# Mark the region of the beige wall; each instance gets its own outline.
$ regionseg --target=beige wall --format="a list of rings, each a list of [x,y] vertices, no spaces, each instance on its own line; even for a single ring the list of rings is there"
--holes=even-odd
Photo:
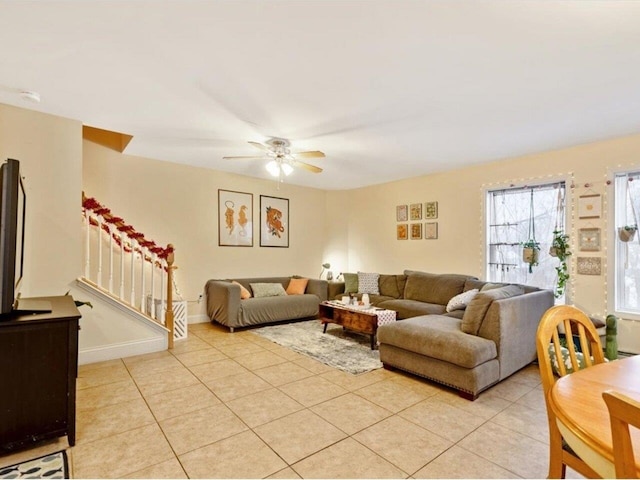
[[[326,192],[282,183],[278,191],[276,182],[121,154],[85,140],[83,145],[84,159],[83,184],[86,195],[96,199],[138,230],[161,245],[173,243],[176,249],[177,284],[184,299],[189,301],[189,315],[204,314],[204,303],[196,303],[208,279],[299,274],[316,278],[320,274],[324,248],[327,241],[326,208]],[[218,189],[253,193],[254,235],[254,247],[223,247],[218,245]],[[290,248],[268,248],[259,246],[259,207],[260,195],[289,198]]]
[[[12,158],[19,160],[27,194],[27,206],[25,250],[25,274],[21,292],[24,297],[62,295],[72,287],[80,273],[82,253],[80,229],[81,221],[80,208],[82,157],[81,122],[0,104],[0,161]]]
[[[572,179],[576,187],[570,190],[568,231],[574,256],[603,256],[604,272],[602,276],[576,275],[574,261],[572,262],[570,295],[576,305],[592,315],[603,317],[613,312],[614,303],[608,290],[613,280],[606,265],[614,244],[614,222],[611,218],[612,186],[606,185],[606,179],[613,179],[613,172],[622,168],[637,168],[640,163],[640,134],[627,137],[512,159],[350,191],[348,195],[348,211],[335,204],[329,212],[329,218],[344,214],[348,215],[348,271],[364,270],[391,273],[410,268],[435,272],[459,272],[484,277],[483,257],[484,253],[483,204],[484,190],[498,186],[525,185],[538,181],[565,178],[570,186]],[[439,236],[437,240],[396,240],[396,205],[438,200],[439,212],[438,220]],[[574,206],[577,196],[593,192],[603,194],[603,217],[598,220],[579,220]],[[601,252],[579,252],[576,244],[577,228],[602,227],[604,248]],[[628,320],[619,326],[619,345],[640,353],[640,328]],[[334,238],[344,238],[344,232],[337,232]],[[337,241],[329,236],[329,242]]]

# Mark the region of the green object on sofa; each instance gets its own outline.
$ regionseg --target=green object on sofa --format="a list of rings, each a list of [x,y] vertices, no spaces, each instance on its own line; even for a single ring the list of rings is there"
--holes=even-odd
[[[354,294],[358,292],[358,273],[343,273],[345,286],[344,293],[347,294],[354,293]]]

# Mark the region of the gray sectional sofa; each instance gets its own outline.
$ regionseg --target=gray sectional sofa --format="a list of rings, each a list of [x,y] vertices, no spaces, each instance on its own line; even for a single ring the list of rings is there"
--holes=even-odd
[[[327,280],[309,279],[304,293],[297,295],[284,295],[255,298],[251,285],[256,283],[269,284],[279,283],[285,291],[293,277],[264,277],[262,278],[245,278],[222,280],[209,280],[205,286],[205,290],[207,301],[207,313],[210,319],[227,327],[233,332],[235,328],[262,324],[280,321],[317,317],[319,303],[327,299]],[[252,294],[251,298],[241,299],[241,291],[240,284]],[[235,279],[238,284],[232,283]]]
[[[381,360],[387,369],[397,368],[455,388],[464,398],[475,399],[479,393],[511,375],[536,359],[535,337],[538,324],[545,311],[554,304],[552,291],[522,285],[490,284],[469,276],[453,274],[434,274],[407,270],[401,275],[379,275],[379,294],[370,294],[370,300],[375,306],[396,310],[399,321],[379,327],[377,333]],[[452,298],[474,289],[479,290],[465,307],[447,313],[447,305]],[[344,282],[331,282],[329,298],[340,299],[344,294]]]

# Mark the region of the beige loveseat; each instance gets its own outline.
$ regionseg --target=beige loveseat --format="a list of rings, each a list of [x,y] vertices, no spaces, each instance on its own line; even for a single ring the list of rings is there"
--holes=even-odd
[[[209,280],[205,286],[207,313],[210,319],[228,327],[232,333],[234,328],[288,320],[318,317],[318,303],[327,300],[327,280],[309,279],[304,294],[268,296],[256,298],[252,288],[252,284],[279,284],[286,290],[292,278],[300,277],[264,277],[262,278],[243,278],[223,280]],[[246,299],[241,299],[241,286],[247,289],[251,297]]]
[[[521,285],[489,284],[469,276],[450,274],[433,274],[406,270],[402,275],[379,275],[379,294],[370,294],[371,303],[382,308],[396,310],[400,321],[379,327],[377,333],[381,360],[386,368],[395,368],[410,372],[457,389],[466,398],[475,399],[479,393],[509,376],[536,359],[535,337],[538,324],[545,311],[554,304],[552,291]],[[465,307],[447,312],[447,304],[455,297],[475,289],[479,291]],[[344,295],[344,285],[333,281],[330,285],[330,297],[337,299]]]

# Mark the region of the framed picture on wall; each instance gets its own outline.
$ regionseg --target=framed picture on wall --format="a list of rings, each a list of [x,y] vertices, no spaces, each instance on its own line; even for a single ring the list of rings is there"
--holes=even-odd
[[[578,230],[579,248],[580,251],[600,251],[601,247],[601,228],[582,228]]]
[[[601,217],[602,203],[600,194],[592,194],[586,195],[579,196],[578,201],[578,218],[583,219],[597,219]]]
[[[602,261],[601,257],[577,257],[577,273],[580,275],[602,275]]]
[[[260,195],[260,247],[280,247],[289,248],[289,199]]]
[[[408,238],[408,226],[405,222],[405,224],[398,224],[397,227],[397,239],[400,240],[407,240]]]
[[[438,202],[434,201],[435,202],[426,202],[425,205],[425,219],[437,219],[438,217]]]
[[[218,192],[218,222],[219,246],[234,246],[253,247],[253,194],[219,189]]]
[[[425,222],[425,229],[424,238],[427,239],[437,239],[438,237],[438,223],[436,222]]]
[[[422,224],[420,223],[412,223],[410,227],[411,227],[411,239],[422,239]]]
[[[396,208],[396,218],[398,222],[406,222],[408,219],[408,209],[407,205],[398,205]]]
[[[422,218],[422,203],[416,203],[410,205],[410,220],[421,220]]]

